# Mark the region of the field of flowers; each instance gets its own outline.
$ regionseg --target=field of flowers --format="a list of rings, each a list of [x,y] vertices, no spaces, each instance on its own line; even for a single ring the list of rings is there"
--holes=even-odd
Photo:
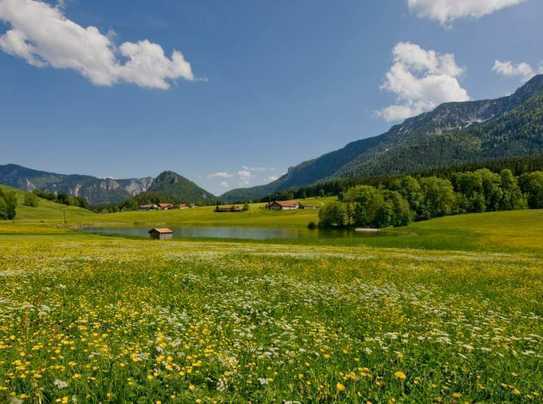
[[[531,255],[464,252],[447,252],[356,247],[296,246],[266,244],[131,240],[74,234],[14,234],[0,235],[0,402],[256,402],[360,401],[383,402],[539,402],[543,400],[543,276],[540,258]]]

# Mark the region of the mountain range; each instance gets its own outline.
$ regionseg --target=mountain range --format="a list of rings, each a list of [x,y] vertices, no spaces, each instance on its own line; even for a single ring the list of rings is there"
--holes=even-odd
[[[68,175],[36,170],[13,164],[0,166],[0,183],[28,191],[38,189],[50,192],[63,193],[84,198],[92,205],[118,203],[145,192],[151,192],[160,193],[166,197],[190,203],[197,203],[217,199],[212,195],[189,180],[175,173],[168,171],[161,174],[155,178],[150,177],[123,179],[100,178],[84,175]]]
[[[442,104],[432,111],[410,118],[381,135],[352,142],[343,148],[302,163],[289,169],[287,173],[272,183],[256,187],[232,190],[223,195],[222,199],[229,201],[260,199],[272,193],[340,178],[389,175],[393,175],[501,158],[526,156],[543,152],[543,75],[537,75],[513,94],[499,99]]]
[[[385,133],[353,142],[340,149],[290,168],[286,174],[267,185],[232,190],[218,197],[227,202],[261,199],[273,193],[342,178],[396,175],[465,164],[512,157],[519,157],[543,153],[543,75],[537,75],[511,95],[497,99],[443,104],[432,111],[410,118],[395,126]],[[84,197],[92,205],[116,203],[146,192],[152,192],[185,202],[212,202],[217,198],[191,181],[172,171],[167,171],[154,178],[150,177],[126,179],[104,179],[82,175],[66,175],[35,170],[12,164],[0,166],[0,183],[27,190],[39,189]]]

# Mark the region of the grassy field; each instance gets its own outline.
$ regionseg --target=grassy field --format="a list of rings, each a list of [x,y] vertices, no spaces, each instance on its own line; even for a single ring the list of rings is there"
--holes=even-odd
[[[541,260],[531,255],[323,246],[295,246],[243,243],[129,240],[60,232],[49,234],[0,234],[0,402],[13,398],[38,402],[126,402],[139,401],[209,402],[352,401],[457,401],[516,402],[539,401],[543,392],[543,317]]]
[[[415,223],[405,228],[387,230],[377,237],[340,238],[336,240],[309,238],[300,240],[276,241],[278,243],[327,245],[331,244],[349,246],[363,245],[377,247],[400,248],[418,248],[439,250],[490,251],[519,251],[543,254],[543,211],[525,210],[516,211],[454,216],[423,222]],[[29,235],[40,231],[50,233],[55,225],[64,227],[64,218],[66,218],[67,226],[76,230],[81,227],[140,227],[149,228],[159,226],[166,226],[174,228],[185,226],[243,226],[305,229],[310,222],[318,222],[318,211],[314,209],[279,212],[266,210],[263,204],[251,204],[249,212],[235,213],[215,213],[213,207],[203,207],[183,210],[161,211],[140,211],[109,214],[97,214],[83,209],[59,205],[42,199],[38,208],[22,207],[23,192],[18,190],[21,203],[18,209],[15,222],[19,233],[24,233],[26,228],[30,228]],[[307,199],[306,203],[316,206],[326,203],[332,198]]]
[[[65,215],[68,218],[73,217],[77,217],[79,221],[83,221],[92,217],[96,216],[93,212],[83,209],[77,207],[61,205],[44,199],[39,198],[39,203],[38,207],[26,207],[23,203],[26,192],[13,188],[2,185],[0,185],[1,189],[8,192],[15,192],[17,195],[18,202],[16,222],[28,224],[28,223],[39,224],[63,224]]]
[[[44,203],[38,208],[20,208],[16,222],[0,222],[0,402],[317,402],[541,402],[543,398],[543,274],[542,269],[543,211],[521,211],[459,216],[418,223],[371,238],[289,242],[267,242],[188,240],[161,242],[84,234],[63,226],[62,206]],[[138,212],[98,215],[71,207],[68,225],[82,224],[114,226],[210,224],[277,226],[277,222],[302,227],[316,216],[315,211],[273,213],[255,206],[246,214],[215,214],[208,208],[168,212]]]

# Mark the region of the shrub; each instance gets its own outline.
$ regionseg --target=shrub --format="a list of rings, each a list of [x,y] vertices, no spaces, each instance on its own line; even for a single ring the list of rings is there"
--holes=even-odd
[[[344,227],[346,220],[346,212],[344,204],[340,202],[330,202],[320,209],[319,214],[319,225],[326,228],[335,227]]]
[[[4,191],[0,188],[0,219],[7,220],[12,220],[16,217],[17,197],[15,192]]]
[[[36,194],[32,193],[26,193],[24,197],[23,205],[29,207],[38,207],[39,205],[39,199]]]

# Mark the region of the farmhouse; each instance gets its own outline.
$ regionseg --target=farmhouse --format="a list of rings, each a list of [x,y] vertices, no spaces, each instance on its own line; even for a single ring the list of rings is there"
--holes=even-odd
[[[149,231],[149,234],[152,239],[161,240],[168,240],[173,238],[173,230],[172,230],[168,228],[154,228]]]
[[[273,210],[296,210],[300,208],[300,205],[298,201],[292,200],[288,200],[290,201],[276,201],[272,202],[267,205],[268,209]]]
[[[159,203],[158,205],[160,210],[167,210],[174,209],[175,207],[175,205],[170,203]]]
[[[191,207],[188,204],[184,203],[180,203],[179,205],[179,209],[187,209]]]

